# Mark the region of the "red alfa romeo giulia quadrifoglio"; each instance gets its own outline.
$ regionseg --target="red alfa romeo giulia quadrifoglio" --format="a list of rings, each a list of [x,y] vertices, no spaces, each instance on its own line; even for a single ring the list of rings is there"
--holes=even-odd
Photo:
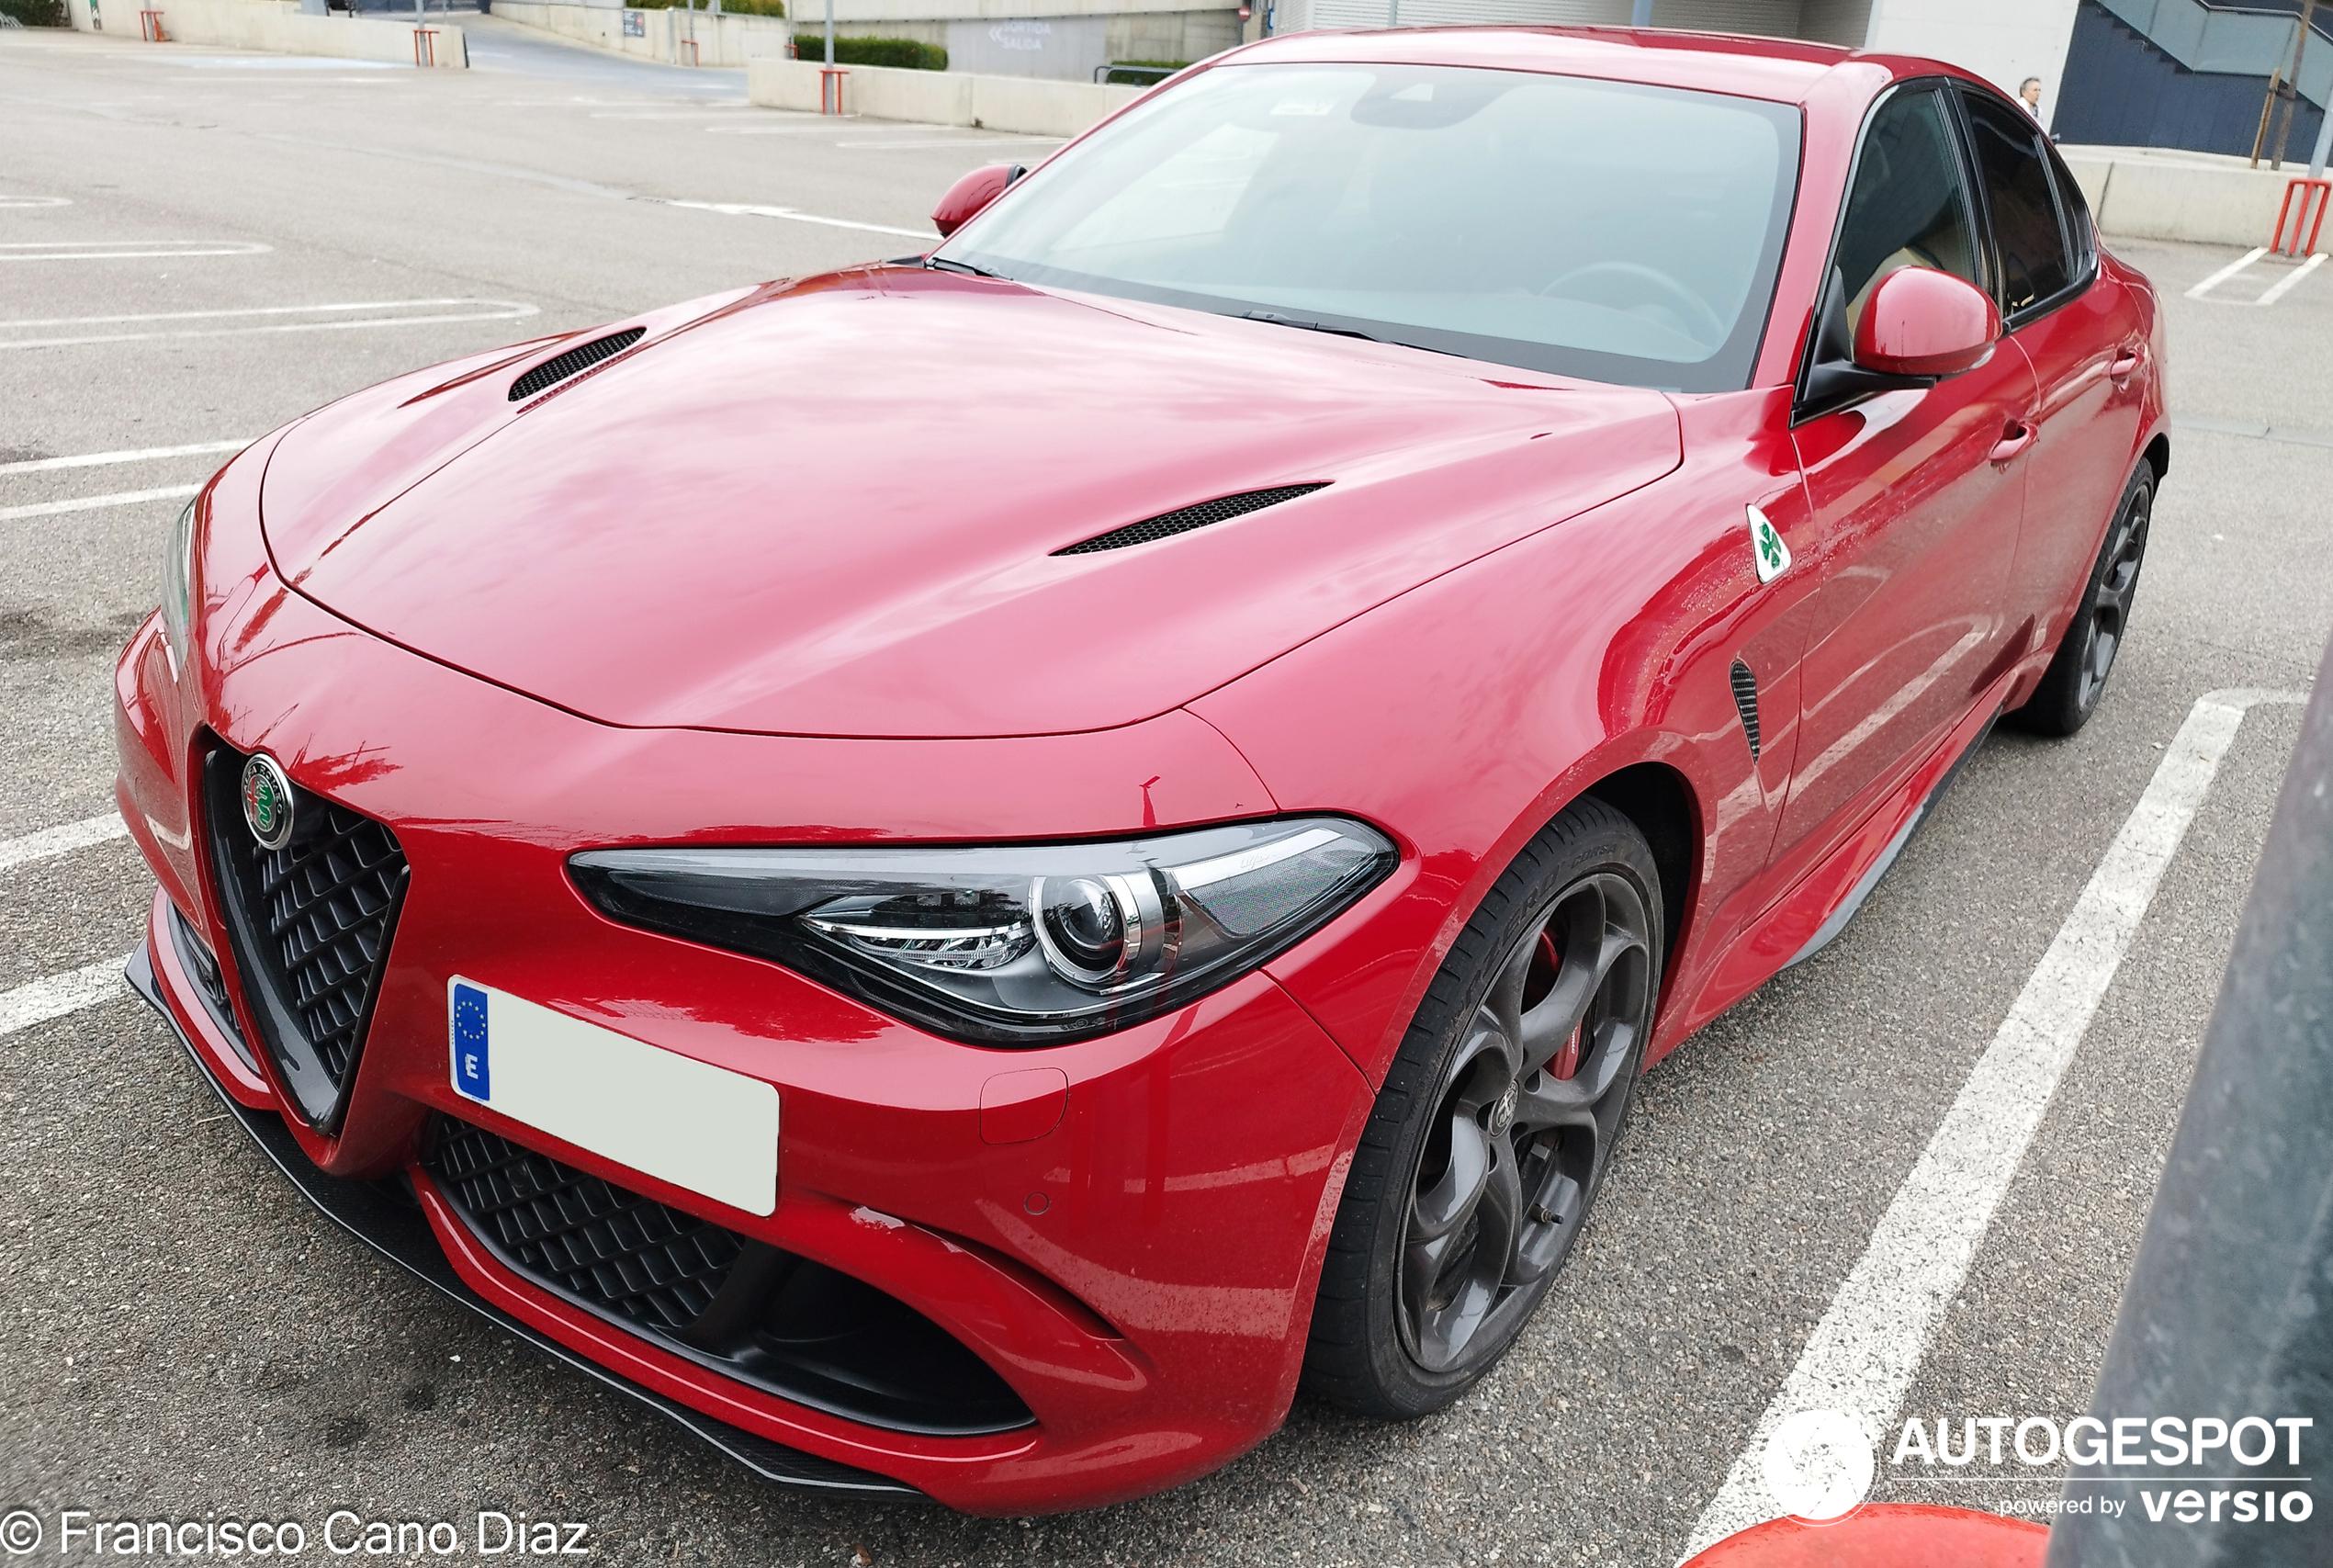
[[[1795,44],[1593,30],[1462,29],[1285,37],[1191,69],[1029,171],[981,170],[949,195],[931,254],[721,296],[397,379],[285,427],[228,463],[187,511],[167,556],[165,602],[119,661],[120,807],[162,884],[132,976],[292,1179],[358,1233],[501,1323],[627,1389],[773,1478],[1011,1514],[1090,1506],[1196,1477],[1270,1435],[1300,1387],[1368,1414],[1412,1417],[1455,1400],[1516,1341],[1581,1231],[1646,1065],[1840,927],[1996,718],[2066,735],[2091,715],[2124,631],[2167,453],[2157,302],[2144,278],[2101,252],[2080,191],[2017,105],[1949,67]]]

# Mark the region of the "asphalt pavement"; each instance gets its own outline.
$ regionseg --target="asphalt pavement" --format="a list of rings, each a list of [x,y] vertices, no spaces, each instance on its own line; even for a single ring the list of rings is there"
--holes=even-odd
[[[587,55],[482,17],[468,73],[367,70],[44,32],[0,33],[0,704],[13,758],[0,803],[0,1507],[119,1517],[458,1520],[485,1510],[585,1523],[602,1561],[700,1564],[1673,1563],[2201,697],[2232,688],[2304,691],[2333,626],[2333,270],[2260,307],[2270,263],[2197,300],[2183,295],[2237,251],[2109,240],[2158,281],[2170,310],[2174,446],[2128,643],[2096,720],[2070,742],[1997,734],[1838,941],[1741,1004],[1656,1070],[1586,1241],[1511,1359],[1455,1408],[1414,1426],[1379,1426],[1300,1401],[1280,1435],[1220,1473],[1161,1497],[1062,1518],[973,1521],[928,1506],[836,1504],[771,1489],[630,1402],[484,1325],[366,1251],[307,1205],[229,1120],[161,1024],[124,992],[27,1024],[43,983],[118,958],[140,935],[152,880],[118,836],[39,855],[12,846],[111,809],[111,658],[157,598],[160,545],[176,508],[232,444],[397,371],[689,297],[919,248],[932,202],[965,169],[1049,147],[1032,139],[750,109],[735,77]],[[2073,1416],[2083,1410],[2298,724],[2298,708],[2269,702],[2246,714],[1912,1378],[1907,1416]],[[1983,1466],[1926,1476],[1884,1464],[1878,1496],[1998,1507],[2054,1495],[2061,1472]]]

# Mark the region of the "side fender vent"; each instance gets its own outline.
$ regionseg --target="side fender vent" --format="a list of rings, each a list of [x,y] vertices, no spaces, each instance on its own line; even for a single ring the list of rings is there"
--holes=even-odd
[[[1325,481],[1244,492],[1218,498],[1123,526],[1052,552],[1056,557],[1110,550],[1152,542],[1260,510],[1325,488]]]
[[[1730,666],[1730,683],[1733,696],[1753,761],[1759,756],[1761,742],[1756,677],[1744,662],[1737,660]]]
[[[636,327],[579,345],[533,367],[513,383],[508,395],[510,400],[519,402],[625,350],[644,336],[645,329]]]

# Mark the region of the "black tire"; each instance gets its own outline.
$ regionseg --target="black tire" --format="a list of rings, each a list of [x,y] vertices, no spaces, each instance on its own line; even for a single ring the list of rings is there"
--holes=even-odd
[[[1643,834],[1619,811],[1591,798],[1572,806],[1531,840],[1497,881],[1442,964],[1406,1034],[1356,1151],[1329,1243],[1313,1317],[1301,1385],[1311,1393],[1368,1416],[1410,1420],[1448,1405],[1493,1366],[1516,1339],[1570,1253],[1605,1176],[1629,1111],[1659,990],[1663,928],[1657,867]]]
[[[2079,731],[2093,714],[2124,640],[2147,545],[2156,477],[2151,464],[2142,459],[2119,501],[2074,619],[2069,624],[2043,678],[2027,702],[2012,716],[2018,727],[2042,736],[2066,738]]]

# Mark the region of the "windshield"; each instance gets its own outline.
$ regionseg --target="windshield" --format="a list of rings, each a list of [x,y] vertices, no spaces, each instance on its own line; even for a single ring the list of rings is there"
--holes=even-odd
[[[1796,108],[1761,100],[1523,72],[1400,64],[1226,64],[1157,96],[1055,158],[935,253],[935,258],[1022,281],[1347,332],[1506,365],[1667,389],[1722,391],[1748,384],[1796,184],[1799,131]]]

